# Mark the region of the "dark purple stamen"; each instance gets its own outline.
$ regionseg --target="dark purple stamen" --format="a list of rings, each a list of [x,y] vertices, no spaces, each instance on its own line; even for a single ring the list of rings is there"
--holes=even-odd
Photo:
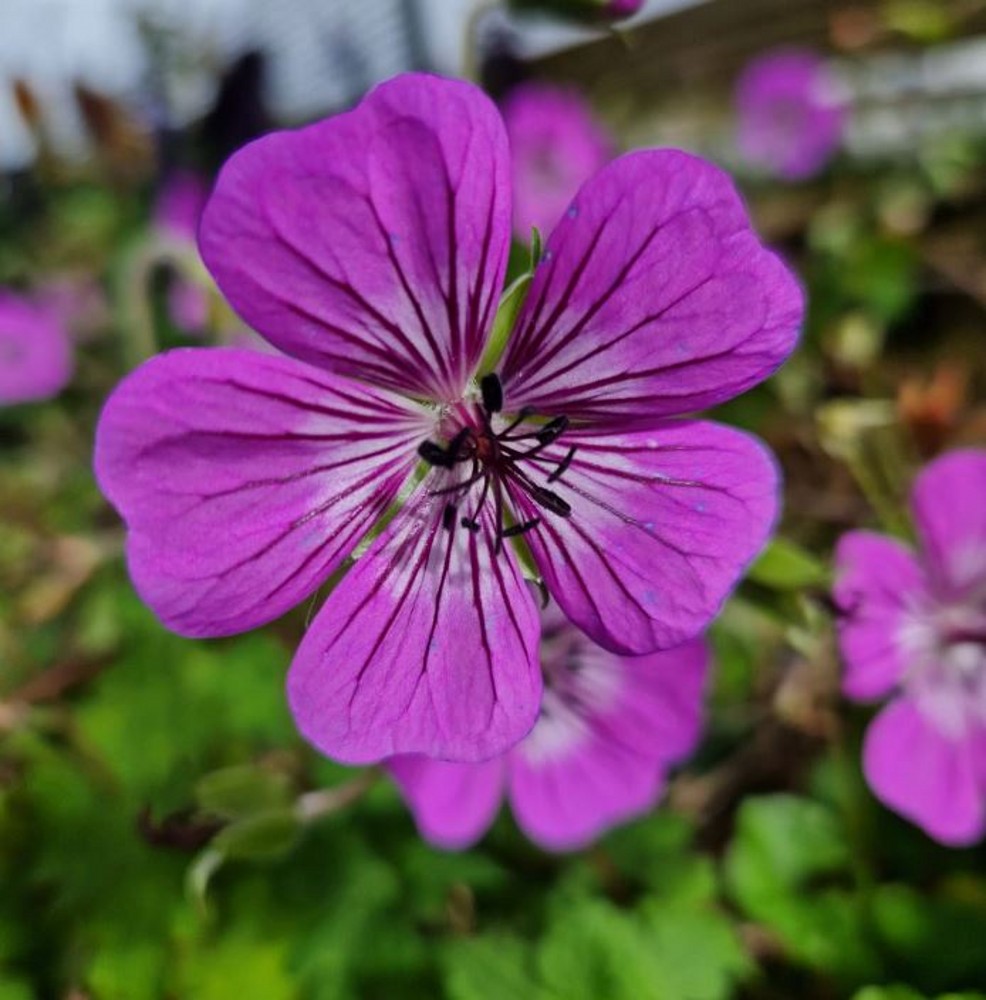
[[[547,482],[551,483],[560,479],[568,469],[577,451],[573,445],[569,450],[565,457],[560,464],[547,478]]]
[[[506,528],[501,532],[501,536],[505,538],[510,537],[514,537],[522,535],[530,531],[540,523],[540,518],[534,518],[534,519],[518,524]]]
[[[447,468],[451,468],[455,462],[455,458],[444,448],[427,439],[419,445],[418,452],[421,458],[434,467]]]
[[[481,377],[480,386],[484,408],[488,414],[499,412],[503,406],[503,396],[502,385],[498,376],[494,372]]]
[[[454,527],[457,510],[455,506],[451,504],[447,504],[443,512],[443,527],[450,532]]]
[[[536,437],[541,444],[549,444],[556,440],[567,428],[569,421],[566,416],[560,416],[550,421],[535,433]]]
[[[498,432],[493,430],[491,417],[502,409],[504,399],[503,388],[498,376],[492,372],[480,380],[481,397],[480,426],[463,426],[445,446],[429,440],[419,445],[418,454],[433,467],[451,470],[464,461],[470,463],[467,475],[458,483],[431,491],[431,495],[463,499],[475,484],[483,482],[474,510],[459,518],[457,502],[446,504],[443,515],[443,527],[451,532],[457,524],[475,534],[481,530],[481,513],[491,494],[496,535],[495,552],[501,550],[503,539],[525,535],[541,522],[540,516],[505,527],[504,482],[508,480],[517,486],[540,508],[558,516],[568,518],[572,512],[570,504],[551,489],[534,481],[528,471],[520,467],[520,460],[533,458],[564,434],[570,424],[567,416],[558,416],[533,429],[525,429],[520,426],[533,415],[531,408],[522,408],[508,425]],[[548,484],[557,481],[571,465],[576,449],[572,447],[547,479]]]

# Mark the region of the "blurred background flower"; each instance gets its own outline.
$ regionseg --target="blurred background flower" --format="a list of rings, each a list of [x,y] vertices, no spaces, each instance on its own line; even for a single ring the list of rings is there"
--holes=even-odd
[[[736,101],[738,120],[738,141],[740,152],[753,165],[784,180],[800,180],[817,174],[837,152],[843,135],[846,112],[837,82],[827,63],[814,52],[790,49],[772,52],[759,57],[745,68],[736,85]]]
[[[512,89],[504,100],[502,110],[510,144],[514,199],[513,208],[514,236],[527,243],[535,226],[546,240],[582,185],[615,155],[615,143],[594,116],[591,107],[577,90],[535,83],[524,83]]]
[[[70,335],[56,309],[50,304],[43,304],[0,288],[0,405],[8,406],[13,404],[47,399],[56,395],[65,387],[71,377],[73,359]]]

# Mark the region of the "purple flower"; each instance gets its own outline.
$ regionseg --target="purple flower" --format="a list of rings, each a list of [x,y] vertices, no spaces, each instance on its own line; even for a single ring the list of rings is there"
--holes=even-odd
[[[862,530],[845,535],[838,546],[836,600],[843,613],[839,638],[847,669],[842,685],[846,694],[857,701],[893,696],[868,728],[862,764],[869,784],[885,804],[922,827],[929,835],[948,845],[975,843],[986,830],[986,502],[986,450],[965,450],[949,453],[929,464],[916,480],[911,498],[920,547],[917,555],[895,539]]]
[[[155,224],[165,235],[179,242],[195,244],[200,218],[208,197],[209,190],[205,180],[190,171],[176,171],[167,178],[158,195],[154,208],[153,216]]]
[[[474,844],[489,828],[505,796],[509,798],[519,825],[531,839],[550,850],[573,850],[585,846],[609,828],[651,809],[662,795],[668,769],[692,750],[700,734],[703,692],[709,657],[705,642],[697,638],[675,649],[626,660],[592,643],[554,608],[543,616],[541,663],[545,684],[540,716],[529,734],[506,754],[477,764],[450,763],[419,756],[396,757],[387,764],[413,812],[422,836],[438,847],[457,850]]]
[[[180,171],[171,175],[163,186],[154,208],[154,222],[160,232],[169,240],[181,247],[194,251],[200,217],[208,197],[208,187],[202,178],[191,172]],[[209,316],[209,295],[206,288],[185,276],[175,274],[168,289],[168,313],[177,327],[188,333],[200,332],[206,327]]]
[[[51,398],[58,394],[68,382],[73,370],[73,354],[68,330],[58,317],[55,310],[4,289],[0,289],[0,407]]]
[[[503,124],[491,102],[471,84],[409,74],[375,88],[353,112],[295,131],[270,134],[236,153],[222,171],[199,230],[203,258],[236,311],[285,355],[200,347],[157,356],[124,380],[108,402],[99,426],[95,460],[101,486],[129,523],[129,566],[139,592],[169,627],[188,636],[225,635],[267,623],[341,575],[299,646],[288,678],[288,698],[303,735],[329,756],[356,763],[416,752],[447,759],[487,759],[517,742],[533,725],[541,698],[536,601],[514,548],[519,535],[561,609],[600,644],[625,655],[678,645],[704,628],[770,532],[779,499],[771,454],[748,435],[711,423],[671,418],[726,400],[765,378],[791,350],[802,314],[802,292],[784,265],[758,243],[729,178],[702,160],[674,151],[641,152],[616,160],[588,182],[553,233],[502,357],[484,360],[510,243],[509,154]]]
[[[614,144],[603,128],[595,121],[590,107],[577,90],[530,82],[515,88],[503,103],[503,115],[510,145],[513,187],[513,227],[516,238],[526,243],[530,238],[532,226],[536,226],[544,237],[551,233],[583,183],[599,171],[614,156]]]
[[[846,109],[837,94],[837,87],[824,61],[812,52],[793,49],[770,52],[751,62],[744,71],[737,84],[735,96],[739,120],[738,141],[741,154],[751,163],[778,177],[789,180],[805,179],[820,172],[839,148],[846,124]]]

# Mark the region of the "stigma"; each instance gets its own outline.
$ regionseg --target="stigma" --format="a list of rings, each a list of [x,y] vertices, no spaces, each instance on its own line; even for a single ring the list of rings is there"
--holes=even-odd
[[[565,434],[569,425],[568,417],[556,416],[542,423],[533,423],[534,412],[524,407],[501,429],[494,429],[494,419],[503,410],[504,398],[502,385],[496,373],[489,373],[480,380],[480,402],[445,446],[428,439],[418,447],[419,455],[432,467],[453,472],[462,469],[461,479],[452,485],[432,491],[432,495],[447,497],[442,516],[444,529],[451,531],[458,525],[472,532],[480,531],[480,514],[487,503],[492,504],[496,538],[495,551],[501,550],[504,539],[525,534],[540,524],[542,514],[524,521],[515,521],[505,501],[511,490],[520,489],[543,513],[565,518],[571,517],[572,507],[553,487],[566,473],[577,451],[572,446],[560,460],[553,460],[555,467],[543,482],[537,482],[524,464],[541,453]],[[476,503],[466,508],[463,504],[477,485],[479,490]]]

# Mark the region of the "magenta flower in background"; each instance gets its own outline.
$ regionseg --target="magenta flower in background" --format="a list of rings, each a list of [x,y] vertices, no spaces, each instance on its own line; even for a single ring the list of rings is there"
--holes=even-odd
[[[837,85],[825,61],[810,51],[787,49],[768,53],[754,60],[747,66],[737,83],[735,97],[738,119],[738,143],[740,152],[747,161],[776,177],[793,181],[808,178],[820,172],[838,151],[846,127],[847,109],[838,94]]]
[[[504,101],[502,111],[510,145],[513,188],[513,228],[515,236],[524,243],[530,240],[532,226],[536,226],[543,236],[548,237],[582,185],[614,157],[615,143],[595,118],[589,104],[576,89],[529,82],[513,89]]]
[[[208,185],[200,176],[187,171],[177,171],[166,180],[158,196],[153,213],[154,222],[162,236],[197,257],[196,241],[199,221],[209,194]],[[207,325],[209,314],[209,297],[207,288],[183,275],[175,274],[167,291],[168,313],[177,327],[187,333],[200,333]]]
[[[4,289],[0,289],[0,407],[52,398],[66,386],[71,377],[74,365],[70,334],[55,309]]]
[[[675,649],[628,659],[612,654],[591,642],[555,608],[542,615],[541,662],[545,685],[540,715],[530,733],[506,754],[478,764],[449,763],[420,756],[398,757],[387,764],[412,810],[422,836],[440,848],[462,849],[478,841],[494,820],[504,797],[508,797],[519,825],[532,840],[553,851],[583,848],[607,829],[650,810],[663,794],[668,770],[693,750],[701,730],[703,693],[709,658],[706,642],[697,638]]]
[[[157,197],[153,214],[154,222],[163,233],[180,242],[194,244],[196,240],[199,222],[208,198],[209,189],[205,180],[195,173],[179,169],[168,176]]]
[[[156,357],[126,378],[108,401],[98,429],[95,460],[100,485],[129,523],[128,563],[138,591],[169,627],[188,636],[224,635],[260,626],[317,592],[361,543],[366,549],[334,587],[300,644],[287,681],[290,704],[302,733],[329,757],[363,763],[403,753],[476,761],[504,751],[529,731],[541,703],[538,608],[511,541],[522,535],[548,589],[566,615],[604,647],[625,655],[682,644],[705,627],[771,531],[778,504],[777,474],[770,453],[749,436],[717,424],[674,418],[731,398],[768,376],[792,350],[803,311],[799,285],[779,259],[760,245],[730,179],[709,163],[676,151],[639,152],[614,161],[585,186],[552,234],[502,358],[483,361],[511,242],[509,154],[503,123],[489,98],[471,84],[409,74],[375,88],[354,111],[305,128],[266,136],[235,154],[223,169],[201,223],[202,257],[236,311],[285,355],[214,348],[184,349]]]
[[[843,687],[848,696],[859,701],[893,696],[872,722],[865,740],[863,762],[866,778],[879,799],[946,845],[975,843],[986,831],[986,501],[986,450],[963,450],[947,454],[927,465],[915,482],[911,500],[920,545],[917,554],[893,538],[865,531],[849,532],[837,546],[835,598],[843,613],[839,639],[846,665]]]

